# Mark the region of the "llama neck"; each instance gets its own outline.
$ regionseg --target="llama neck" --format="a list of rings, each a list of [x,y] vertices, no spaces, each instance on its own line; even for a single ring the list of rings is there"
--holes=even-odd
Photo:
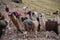
[[[42,20],[45,24],[46,18],[44,14],[43,13],[42,18]]]
[[[58,24],[60,24],[60,20],[59,15],[55,15],[55,16],[54,20],[58,22]]]
[[[58,21],[59,20],[59,16],[57,15],[55,15],[55,21]]]

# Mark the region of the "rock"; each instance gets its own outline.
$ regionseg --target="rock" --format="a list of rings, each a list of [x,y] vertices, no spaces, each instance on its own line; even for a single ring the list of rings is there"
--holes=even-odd
[[[22,3],[22,0],[12,0],[13,2],[18,3]]]

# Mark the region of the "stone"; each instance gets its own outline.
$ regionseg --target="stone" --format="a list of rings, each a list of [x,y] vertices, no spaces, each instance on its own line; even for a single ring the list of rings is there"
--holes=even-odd
[[[13,2],[18,3],[22,3],[22,0],[12,0]]]

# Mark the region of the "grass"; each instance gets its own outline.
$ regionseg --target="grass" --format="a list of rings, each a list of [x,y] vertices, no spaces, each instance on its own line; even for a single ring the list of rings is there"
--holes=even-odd
[[[28,6],[28,8],[39,12],[45,10],[44,12],[47,14],[49,14],[48,17],[50,14],[50,17],[54,17],[52,15],[52,13],[57,10],[60,12],[60,0],[23,0],[23,3]]]
[[[57,2],[52,0],[36,0],[36,1],[34,0],[33,2],[32,0],[23,0],[23,3],[30,7],[30,8],[33,8],[33,7],[36,6],[36,9],[38,9],[38,12],[40,9],[51,9],[51,10],[59,10],[60,11],[60,4],[59,4],[59,1]],[[35,5],[33,6],[33,5]],[[28,4],[29,4],[29,5]],[[33,6],[33,7],[32,7]]]

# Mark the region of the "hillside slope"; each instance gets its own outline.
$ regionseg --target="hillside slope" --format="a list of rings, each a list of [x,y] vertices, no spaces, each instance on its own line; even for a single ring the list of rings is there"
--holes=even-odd
[[[42,11],[43,11],[47,14],[50,14],[47,16],[49,16],[53,17],[52,13],[57,10],[58,10],[60,14],[60,0],[23,0],[23,4],[27,6],[28,6],[28,8],[39,12]]]

